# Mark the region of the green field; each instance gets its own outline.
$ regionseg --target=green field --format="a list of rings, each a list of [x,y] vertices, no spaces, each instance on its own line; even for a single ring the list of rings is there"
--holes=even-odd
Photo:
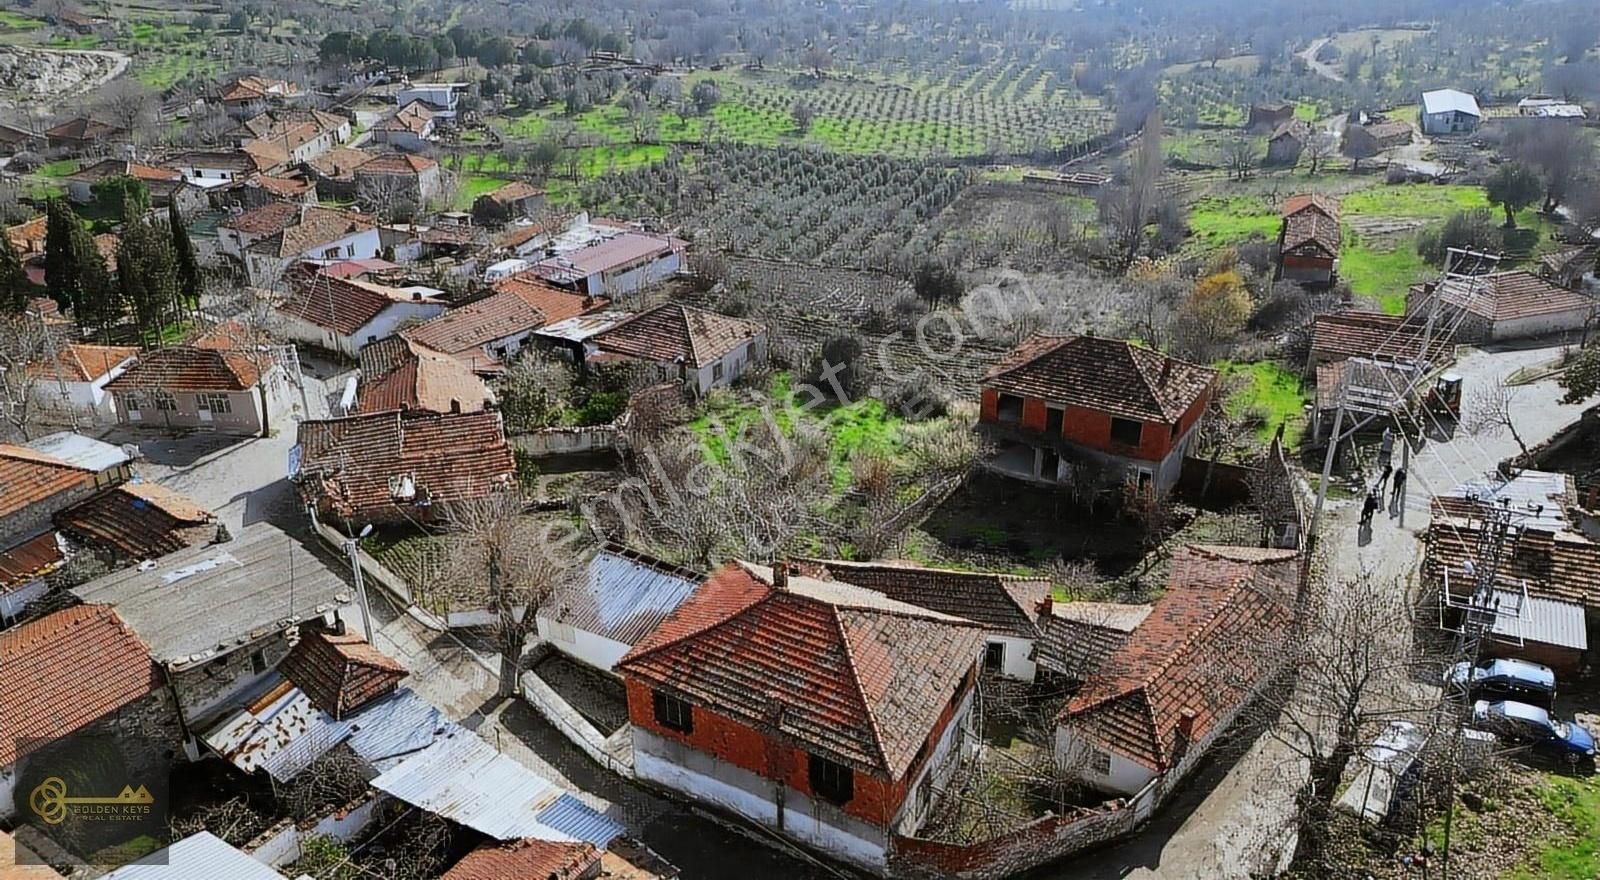
[[[1590,880],[1600,875],[1600,782],[1593,777],[1580,778],[1552,776],[1547,778],[1537,792],[1540,803],[1555,821],[1558,830],[1554,837],[1537,845],[1534,865],[1520,867],[1507,875],[1509,880]]]
[[[1193,242],[1208,250],[1237,244],[1253,236],[1276,239],[1280,223],[1279,209],[1264,198],[1255,196],[1204,197],[1190,208],[1189,223],[1193,236]]]
[[[1224,377],[1240,377],[1238,391],[1225,403],[1230,416],[1238,417],[1253,411],[1264,418],[1265,422],[1256,432],[1262,443],[1270,443],[1279,423],[1286,425],[1285,445],[1291,448],[1297,445],[1305,428],[1304,407],[1310,400],[1299,374],[1275,362],[1263,361],[1245,363],[1222,361],[1215,364]]]
[[[508,181],[498,178],[475,174],[462,177],[454,206],[455,210],[470,210],[473,204],[478,197],[499,188]]]

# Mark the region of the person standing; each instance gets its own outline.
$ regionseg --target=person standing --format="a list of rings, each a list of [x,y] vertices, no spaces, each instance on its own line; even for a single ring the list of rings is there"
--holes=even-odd
[[[1380,459],[1387,468],[1392,462],[1392,458],[1394,438],[1392,428],[1386,426],[1381,437],[1380,450]]]
[[[1404,487],[1407,479],[1407,471],[1403,466],[1396,470],[1394,474],[1391,498],[1391,504],[1399,503],[1402,500]]]
[[[1370,527],[1373,516],[1381,505],[1379,498],[1377,488],[1372,488],[1366,497],[1360,518],[1360,525],[1363,527]]]

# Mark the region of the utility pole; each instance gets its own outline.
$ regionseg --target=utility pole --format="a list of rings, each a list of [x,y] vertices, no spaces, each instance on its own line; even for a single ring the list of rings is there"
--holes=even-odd
[[[1324,460],[1314,511],[1308,530],[1308,554],[1313,549],[1318,536],[1318,528],[1326,497],[1333,464],[1336,454],[1345,413],[1345,402],[1342,391],[1338,405]]]

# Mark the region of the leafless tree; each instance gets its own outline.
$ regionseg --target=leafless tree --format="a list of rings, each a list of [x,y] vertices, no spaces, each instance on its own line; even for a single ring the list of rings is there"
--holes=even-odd
[[[1316,131],[1307,140],[1304,147],[1304,154],[1308,161],[1308,173],[1313,176],[1317,174],[1322,164],[1336,155],[1338,146],[1336,138],[1330,133],[1326,131]]]
[[[415,218],[420,208],[417,179],[405,175],[385,173],[358,175],[356,196],[359,203],[367,210],[387,222],[409,222]]]
[[[154,121],[158,104],[158,95],[134,77],[123,76],[113,81],[99,90],[97,100],[102,112],[115,124],[129,131],[137,139]]]
[[[1126,269],[1138,255],[1145,238],[1145,228],[1150,220],[1160,196],[1159,184],[1164,162],[1161,144],[1162,121],[1158,111],[1153,110],[1144,122],[1137,152],[1127,170],[1125,182],[1104,188],[1097,204],[1103,227],[1121,268]]]
[[[516,492],[503,492],[452,505],[445,515],[446,529],[443,550],[419,565],[419,571],[413,572],[425,590],[434,593],[451,607],[490,611],[495,617],[494,628],[501,659],[497,694],[505,699],[519,695],[521,661],[528,636],[534,629],[538,609],[576,574],[576,562],[559,547],[550,545],[538,524],[523,514],[523,499]]]
[[[1222,148],[1222,165],[1237,181],[1245,181],[1258,163],[1259,159],[1255,144],[1247,135],[1241,134],[1230,139]]]
[[[278,796],[281,807],[293,818],[301,822],[314,821],[362,796],[369,790],[368,777],[362,762],[347,745],[341,744],[318,758],[298,774],[288,786],[279,791]]]
[[[281,341],[281,322],[275,305],[279,297],[271,291],[255,288],[238,288],[226,279],[209,278],[201,300],[210,299],[217,303],[219,313],[230,316],[212,328],[210,336],[214,343],[243,357],[261,378],[257,384],[257,396],[262,415],[262,436],[269,436],[271,404],[268,386],[274,378],[273,368],[277,365],[276,348]],[[302,377],[280,374],[276,377],[299,383]]]
[[[237,796],[224,801],[213,802],[183,816],[173,818],[169,824],[174,839],[181,839],[203,832],[208,832],[234,846],[239,847],[246,845],[270,827],[273,821],[269,816],[257,809],[244,796]]]
[[[48,380],[48,374],[39,371],[39,365],[50,363],[54,342],[40,315],[32,313],[0,316],[0,412],[7,431],[27,440],[29,425],[36,414],[33,406],[37,393],[44,387],[41,383]]]
[[[1503,431],[1508,433],[1517,444],[1523,456],[1527,456],[1528,448],[1516,425],[1517,400],[1520,389],[1502,379],[1492,384],[1481,386],[1473,392],[1464,405],[1460,421],[1460,428],[1469,434],[1487,436],[1494,436]]]

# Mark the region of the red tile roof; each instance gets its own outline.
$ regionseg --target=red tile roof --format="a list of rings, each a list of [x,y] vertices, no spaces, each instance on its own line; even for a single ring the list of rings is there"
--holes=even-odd
[[[807,572],[876,591],[903,602],[980,623],[990,630],[1029,639],[1036,638],[1040,632],[1037,607],[1050,594],[1051,586],[1048,581],[997,573],[973,572],[924,567],[908,562],[855,562],[839,560],[796,560]]]
[[[143,482],[124,484],[56,514],[56,526],[76,539],[123,558],[138,560],[153,559],[214,539],[216,532],[214,515],[189,498],[155,483]]]
[[[412,341],[438,352],[454,355],[473,351],[496,340],[525,333],[551,322],[544,313],[525,298],[506,290],[450,309],[437,316],[402,331],[401,335]],[[583,298],[565,295],[580,302]]]
[[[177,346],[144,353],[135,364],[106,386],[109,390],[137,392],[156,390],[171,392],[223,392],[251,390],[260,382],[261,374],[255,363],[243,353],[190,346]]]
[[[426,103],[420,100],[413,100],[373,126],[374,131],[404,131],[419,135],[426,131],[436,114]]]
[[[746,563],[731,563],[721,568],[616,664],[623,677],[680,695],[690,702],[868,772],[903,779],[948,704],[968,680],[985,639],[983,630],[972,623],[898,602],[868,590],[791,574],[786,588],[773,588],[771,570]]]
[[[314,185],[310,181],[296,177],[286,177],[255,173],[244,181],[245,186],[258,188],[279,198],[297,198],[312,190]]]
[[[1273,659],[1292,619],[1299,568],[1298,555],[1292,550],[1190,545],[1174,558],[1166,592],[1124,645],[1109,657],[1064,709],[1059,721],[1084,739],[1158,772],[1172,766],[1179,753],[1179,729],[1186,713],[1192,718],[1191,739],[1200,740],[1219,722],[1223,723],[1252,696],[1254,689],[1275,670]]]
[[[127,176],[146,181],[176,181],[182,179],[182,174],[176,170],[124,160],[110,159],[103,159],[90,165],[85,166],[65,179],[82,182],[97,182],[111,177]]]
[[[220,228],[230,229],[251,235],[269,235],[280,231],[298,220],[301,205],[295,203],[285,202],[272,202],[228,218],[219,223]]]
[[[409,478],[416,492],[416,503],[427,501],[438,504],[487,496],[509,487],[515,467],[496,411],[460,414],[399,411],[299,423],[299,441],[303,451],[299,475],[303,494],[344,516],[354,517],[392,510],[396,502],[394,488],[402,478]]]
[[[53,361],[48,360],[30,365],[30,372],[51,379],[59,376],[67,382],[93,382],[139,354],[139,348],[132,346],[118,346],[70,343],[59,348]]]
[[[93,120],[86,117],[75,117],[46,130],[45,134],[49,138],[84,141],[127,136],[127,130],[114,125]]]
[[[1559,532],[1528,528],[1517,538],[1509,559],[1501,563],[1500,576],[1525,586],[1530,596],[1578,604],[1593,610],[1600,610],[1600,545],[1579,534],[1565,531]],[[1439,578],[1446,569],[1457,574],[1452,577],[1453,592],[1458,592],[1464,563],[1477,558],[1478,523],[1459,515],[1447,518],[1436,501],[1434,521],[1424,536],[1426,550],[1422,570],[1429,578]]]
[[[765,325],[675,303],[665,303],[635,315],[594,336],[591,341],[602,351],[658,362],[681,361],[691,367],[699,367],[715,362],[745,343],[766,333]]]
[[[1339,222],[1315,210],[1304,210],[1287,216],[1284,220],[1283,239],[1280,247],[1284,253],[1307,247],[1322,251],[1329,259],[1339,256],[1342,236]]]
[[[21,255],[43,251],[48,219],[44,214],[23,223],[7,227],[5,231],[13,246]]]
[[[285,677],[304,692],[314,705],[338,719],[393,691],[408,674],[405,666],[383,654],[357,635],[310,632],[304,636],[277,667]]]
[[[21,740],[56,740],[138,700],[163,685],[146,646],[109,606],[85,605],[62,610],[0,634],[0,767],[7,767],[32,748]]]
[[[481,411],[492,398],[486,385],[470,368],[451,355],[437,352],[398,336],[390,336],[361,348],[357,412],[363,414],[401,409],[418,409],[447,412],[457,409],[466,412]]]
[[[1400,316],[1353,310],[1315,316],[1312,323],[1311,352],[1313,361],[1359,357],[1415,360],[1422,351],[1426,323]],[[1437,366],[1454,361],[1454,348],[1445,334],[1436,332],[1430,342],[1428,361]]]
[[[473,850],[442,876],[439,880],[578,880],[600,862],[602,854],[594,845],[586,842],[561,842],[527,839],[510,843],[486,843]]]
[[[1341,207],[1337,199],[1321,194],[1297,194],[1286,199],[1282,209],[1282,217],[1287,218],[1293,216],[1309,209],[1322,214],[1328,218],[1337,222],[1339,220]]]
[[[402,302],[415,301],[410,293],[394,288],[348,279],[318,274],[310,279],[298,281],[291,296],[276,309],[279,313],[346,336],[352,335],[391,306]]]
[[[611,300],[604,296],[588,296],[551,286],[535,278],[523,276],[516,276],[499,281],[492,286],[495,291],[514,294],[544,314],[546,324],[553,323],[609,307]]]
[[[514,181],[478,197],[502,204],[507,204],[532,197],[545,195],[546,191],[523,181]]]
[[[1055,336],[1037,333],[1008,354],[985,375],[981,385],[1005,393],[1042,399],[1056,404],[1080,406],[1126,418],[1175,424],[1214,384],[1216,371],[1165,355],[1124,341],[1092,336]]]
[[[337,147],[309,160],[308,163],[315,172],[323,177],[333,179],[353,179],[353,171],[375,158],[375,154],[353,147]]]
[[[382,154],[356,168],[356,176],[371,174],[391,174],[415,176],[431,168],[437,167],[437,162],[428,158],[414,155],[397,153]]]
[[[313,204],[293,203],[297,213],[280,231],[250,245],[252,252],[263,252],[280,257],[291,257],[307,254],[319,247],[357,233],[373,229],[376,225],[374,219],[359,213],[328,208]]]
[[[93,484],[96,476],[92,471],[25,447],[0,443],[0,519],[12,515],[37,502]]]
[[[1598,301],[1581,293],[1561,287],[1526,270],[1514,270],[1468,279],[1448,279],[1437,287],[1443,303],[1479,316],[1493,322],[1567,312],[1575,312],[1595,309]]]
[[[55,531],[47,531],[29,540],[0,551],[0,593],[11,587],[27,582],[58,567],[65,560]]]

